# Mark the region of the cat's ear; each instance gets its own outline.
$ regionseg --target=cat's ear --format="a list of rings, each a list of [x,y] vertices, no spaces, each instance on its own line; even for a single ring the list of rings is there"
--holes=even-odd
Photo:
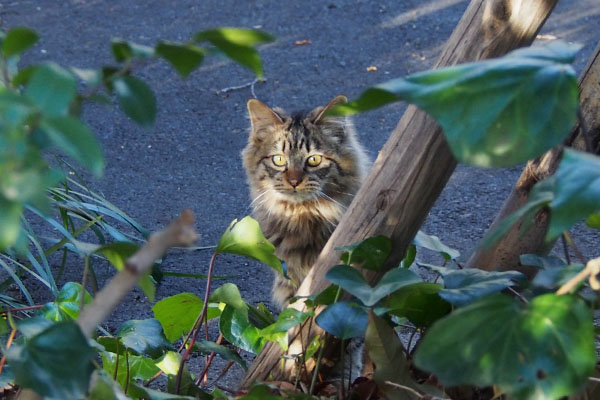
[[[272,126],[283,125],[284,122],[280,116],[266,105],[260,101],[256,99],[250,99],[247,104],[253,132],[257,132],[267,127]]]
[[[325,115],[328,111],[334,107],[339,104],[345,103],[348,101],[346,97],[342,95],[339,95],[329,102],[323,109],[319,111],[314,121],[315,124],[319,122]]]

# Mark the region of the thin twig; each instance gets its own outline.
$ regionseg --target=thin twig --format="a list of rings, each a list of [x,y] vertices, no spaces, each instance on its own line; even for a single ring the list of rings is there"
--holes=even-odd
[[[6,350],[8,350],[12,344],[12,343],[17,332],[17,328],[12,328],[11,332],[7,341],[6,348]],[[2,373],[3,369],[6,362],[6,354],[3,354],[2,358],[0,360],[0,376]]]
[[[45,304],[39,304],[41,305],[36,305],[23,307],[6,309],[0,310],[0,314],[4,314],[11,313],[26,311],[39,309],[45,306]]]
[[[85,289],[87,281],[87,277],[89,270],[89,255],[84,256],[84,268],[81,285],[81,289],[79,309],[83,310],[85,303],[85,297],[86,289]]]
[[[344,382],[345,360],[345,354],[344,341],[343,338],[340,342],[341,349],[340,358],[341,367],[340,388],[340,399],[345,399],[345,387]]]
[[[424,399],[424,395],[420,393],[414,389],[410,387],[399,384],[389,381],[385,381],[385,384],[389,385],[395,388],[404,390],[409,392],[416,396],[420,399]]]
[[[212,362],[216,354],[215,352],[212,352],[208,358],[207,359],[205,366],[203,370],[199,376],[196,381],[196,385],[199,386],[201,381],[205,377]],[[222,333],[221,333],[218,338],[216,344],[221,344],[223,337]],[[206,387],[206,381],[203,385],[203,387]]]
[[[117,337],[116,350],[116,356],[115,369],[113,375],[113,380],[115,380],[116,382],[118,372],[119,364],[119,356],[120,358],[119,351],[119,340]]]
[[[600,272],[600,256],[599,258],[593,259],[588,262],[585,268],[576,275],[557,290],[556,294],[560,295],[570,293],[578,284],[587,279],[589,279],[589,283],[593,290],[600,290],[600,283],[597,278],[597,276]]]
[[[125,381],[124,394],[127,395],[128,390],[129,386],[130,374],[130,369],[128,353],[128,349],[126,347],[125,350],[126,370],[126,377]]]
[[[250,87],[252,96],[257,99],[254,88],[256,83],[262,83],[266,82],[266,79],[262,78],[262,79],[257,78],[252,81],[242,85],[237,86],[233,86],[224,88],[217,91],[216,94],[219,95],[225,94],[232,91],[237,90],[246,89],[244,88]]]
[[[323,341],[319,350],[319,352],[317,358],[315,367],[313,371],[313,375],[311,381],[310,387],[308,393],[310,395],[312,395],[315,387],[317,378],[321,363],[324,350],[325,346],[327,343],[329,336],[327,335]]]
[[[568,233],[569,232],[564,232],[564,237],[569,245],[570,246],[571,246],[575,254],[580,261],[584,264],[586,263],[585,257],[583,255],[579,250],[577,246]]]
[[[508,290],[519,298],[524,304],[528,304],[529,302],[528,300],[517,291],[515,290],[511,287],[507,287],[507,291]]]
[[[175,394],[179,394],[184,366],[196,340],[198,333],[200,330],[204,319],[207,314],[213,271],[216,257],[218,253],[214,252],[210,262],[205,295],[203,307],[201,312],[193,325],[199,325],[194,328],[192,338],[181,360],[178,372],[176,379]],[[183,347],[187,343],[184,340]]]

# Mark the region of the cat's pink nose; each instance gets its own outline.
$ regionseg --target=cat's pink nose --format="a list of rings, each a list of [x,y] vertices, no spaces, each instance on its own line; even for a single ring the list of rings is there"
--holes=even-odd
[[[297,179],[288,179],[288,181],[294,188],[298,186],[298,182],[299,183]]]

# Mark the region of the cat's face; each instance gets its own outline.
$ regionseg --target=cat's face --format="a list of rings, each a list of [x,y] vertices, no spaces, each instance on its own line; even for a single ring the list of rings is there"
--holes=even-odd
[[[343,119],[324,117],[325,112],[336,104],[346,100],[341,95],[324,108],[320,107],[310,112],[287,115],[281,110],[273,110],[257,100],[250,100],[248,107],[252,124],[252,129],[248,145],[243,153],[245,167],[255,196],[268,192],[282,200],[297,203],[311,200],[330,199],[343,191],[345,177],[354,170],[356,161],[351,152]]]

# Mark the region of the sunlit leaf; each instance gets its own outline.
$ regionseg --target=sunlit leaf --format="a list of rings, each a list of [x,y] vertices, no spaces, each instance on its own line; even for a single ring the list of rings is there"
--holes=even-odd
[[[363,336],[368,324],[368,315],[365,310],[348,302],[339,302],[331,305],[326,308],[316,317],[315,321],[322,329],[338,338],[343,340]]]
[[[179,74],[186,77],[198,67],[202,62],[204,58],[204,50],[200,47],[189,44],[183,44],[167,42],[160,42],[156,47],[156,53],[173,65]]]
[[[457,310],[433,325],[422,340],[416,352],[414,360],[418,368],[433,373],[446,386],[469,384],[480,386],[495,386],[512,398],[560,398],[576,392],[585,385],[588,376],[593,372],[596,359],[592,314],[582,300],[568,295],[560,296],[549,294],[535,297],[528,305],[523,306],[517,300],[501,295],[490,296]]]
[[[5,58],[20,54],[35,44],[38,40],[38,36],[36,32],[26,27],[17,27],[9,30],[6,34],[2,41],[2,53]]]
[[[50,302],[40,309],[40,314],[49,320],[54,321],[76,320],[79,317],[82,292],[81,284],[74,282],[67,282],[60,290],[54,302]],[[84,304],[89,304],[92,300],[91,296],[85,289],[84,294]]]
[[[31,389],[43,396],[60,399],[83,398],[87,391],[91,374],[93,370],[92,359],[93,361],[97,353],[89,345],[76,323],[71,321],[53,324],[41,332],[29,338],[22,344],[14,343],[6,353],[7,359],[15,375],[16,383],[21,387]]]
[[[600,213],[596,213],[589,216],[590,217],[586,220],[586,224],[590,227],[600,230]]]
[[[575,72],[568,64],[581,46],[568,45],[559,41],[552,41],[545,45],[515,51],[503,57],[433,70],[385,82],[365,91],[357,100],[337,106],[332,112],[339,115],[350,114],[374,108],[393,101],[403,100],[415,104],[433,116],[443,129],[450,148],[457,159],[462,162],[485,167],[515,165],[536,157],[552,147],[561,143],[575,122],[578,103],[578,86]]]
[[[122,324],[117,333],[117,336],[122,339],[123,345],[134,350],[140,354],[146,355],[154,359],[160,357],[168,350],[172,349],[171,345],[166,339],[161,324],[155,319],[147,319],[143,320],[129,320]]]
[[[191,330],[195,321],[199,316],[203,306],[203,301],[195,295],[191,293],[179,293],[179,294],[165,298],[157,302],[152,308],[155,318],[160,322],[166,337],[169,342],[173,342],[180,338]],[[209,307],[207,314],[208,320],[218,317],[220,313],[219,308]]]
[[[130,59],[133,57],[143,58],[147,58],[153,56],[154,50],[152,47],[141,45],[131,42],[119,39],[113,39],[111,42],[111,48],[113,55],[117,61],[122,62]]]
[[[417,246],[425,248],[434,251],[439,252],[446,260],[455,259],[460,256],[460,252],[442,243],[440,239],[436,236],[428,235],[421,231],[418,231],[417,234],[413,240],[413,244]]]
[[[246,217],[239,221],[237,219],[232,222],[220,239],[215,251],[218,253],[231,253],[246,256],[262,262],[266,264],[283,275],[283,270],[281,262],[274,254],[275,247],[265,238],[257,221],[247,215]]]
[[[362,301],[367,306],[373,306],[384,297],[405,286],[416,283],[421,282],[421,279],[413,272],[407,269],[399,268],[392,269],[386,273],[374,288],[370,286],[360,271],[352,267],[344,265],[339,265],[330,269],[326,275],[326,279],[342,288]]]
[[[124,355],[119,355],[109,352],[102,352],[102,365],[104,370],[113,377],[118,360],[118,367],[116,380],[123,388],[127,381],[127,377],[131,381],[138,379],[148,380],[154,376],[160,370],[152,359],[132,354]]]
[[[112,84],[120,105],[124,112],[133,120],[139,124],[148,126],[153,124],[156,116],[156,100],[153,92],[145,82],[132,76],[124,76],[115,79]]]
[[[292,328],[304,322],[310,316],[315,314],[311,312],[304,312],[291,308],[287,308],[280,313],[275,323],[272,324],[264,328],[260,331],[260,334],[265,340],[277,342],[283,350],[287,350],[288,346],[288,337],[287,332]]]
[[[253,46],[263,43],[274,41],[274,37],[262,31],[237,28],[219,28],[200,32],[195,35],[194,40],[198,42],[208,41],[233,60],[250,69],[261,79],[263,73],[261,60],[257,52]]]
[[[44,113],[49,116],[62,116],[67,115],[70,104],[75,99],[76,91],[76,80],[70,72],[55,64],[51,63],[47,63],[37,67],[29,80],[25,94]]]
[[[238,310],[245,310],[247,307],[246,303],[244,302],[238,289],[236,285],[232,283],[225,283],[214,291],[211,295],[209,301],[215,303],[223,303],[229,305]]]
[[[391,241],[388,237],[381,235],[369,238],[357,243],[347,246],[336,248],[337,251],[342,251],[341,259],[345,264],[352,265],[356,265],[366,269],[375,270],[380,270],[391,251],[392,247]]]

